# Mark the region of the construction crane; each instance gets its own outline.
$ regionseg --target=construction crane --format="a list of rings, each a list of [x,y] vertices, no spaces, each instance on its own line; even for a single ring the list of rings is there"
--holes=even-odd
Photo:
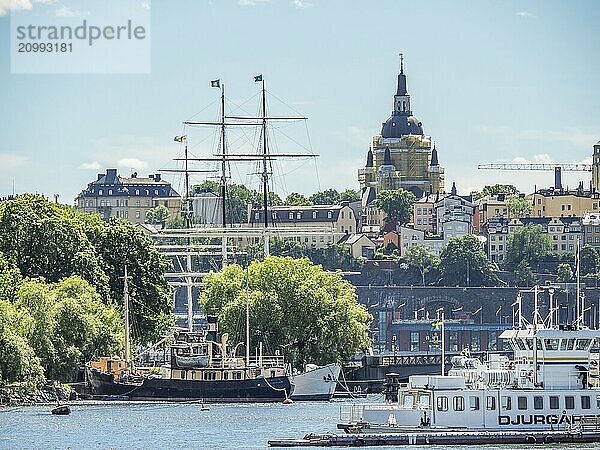
[[[592,164],[570,163],[491,163],[489,164],[482,164],[478,165],[478,169],[489,170],[512,170],[535,171],[549,171],[554,170],[555,176],[554,188],[559,190],[562,189],[562,171],[592,172]]]

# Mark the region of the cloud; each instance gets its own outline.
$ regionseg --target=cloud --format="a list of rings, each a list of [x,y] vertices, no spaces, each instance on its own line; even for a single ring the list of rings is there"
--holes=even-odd
[[[27,162],[27,158],[21,155],[16,154],[12,153],[0,153],[0,172],[5,171],[14,170],[24,166]]]
[[[512,159],[510,163],[529,164],[535,163],[550,164],[554,164],[555,162],[552,157],[548,154],[537,154],[530,160],[522,156],[518,156]]]
[[[137,158],[124,158],[117,161],[117,165],[124,168],[140,170],[145,169],[148,167],[148,162],[146,161],[141,160]]]
[[[238,0],[238,5],[243,6],[255,6],[260,3],[263,3],[271,1],[269,0]]]
[[[304,9],[309,8],[313,6],[313,3],[306,0],[293,0],[293,6],[297,9]]]
[[[31,0],[0,0],[0,16],[4,16],[8,14],[12,10],[31,10],[33,6]]]
[[[150,10],[151,8],[150,9],[150,4],[148,2],[144,2],[141,4],[141,8],[143,9]]]
[[[525,18],[535,17],[533,14],[527,11],[523,10],[524,11],[517,12],[516,15],[520,17]]]
[[[85,163],[79,164],[81,165],[77,168],[84,170],[99,170],[101,167],[99,162],[95,161],[87,163]]]
[[[66,5],[62,5],[56,9],[54,14],[58,17],[76,17],[89,16],[90,14],[89,12],[83,11],[84,12],[80,11],[73,10],[68,7]]]

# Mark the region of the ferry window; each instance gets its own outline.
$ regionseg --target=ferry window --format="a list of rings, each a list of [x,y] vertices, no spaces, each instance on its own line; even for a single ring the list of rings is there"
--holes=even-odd
[[[589,345],[590,341],[590,339],[578,339],[577,342],[576,346],[576,350],[586,350]]]
[[[559,405],[559,397],[557,396],[550,396],[549,398],[550,408],[555,410],[560,408]]]
[[[533,339],[523,339],[523,340],[525,344],[526,348],[530,350],[533,349],[532,340]]]
[[[519,396],[518,399],[518,405],[517,405],[519,410],[526,410],[527,408],[527,397],[525,396]]]
[[[534,409],[539,410],[543,409],[544,408],[543,403],[543,397],[541,396],[534,396]]]
[[[567,342],[566,347],[564,350],[573,350],[575,341],[575,339],[567,339],[566,342]],[[560,348],[562,349],[564,348]]]
[[[502,403],[501,404],[502,409],[507,410],[511,410],[512,408],[512,404],[511,397],[507,396],[503,396],[501,400]]]
[[[574,409],[574,396],[566,396],[565,399],[565,408],[570,410]]]
[[[223,379],[226,380],[228,379],[228,372],[224,372],[223,375]]]
[[[590,398],[591,397],[586,395],[581,397],[581,408],[584,409],[590,409],[591,405]]]
[[[464,409],[464,398],[461,396],[455,396],[453,399],[453,409],[456,411],[463,411]]]
[[[410,346],[410,350],[413,351],[419,351],[420,340],[419,337],[419,332],[411,332],[410,339],[411,341]]]
[[[559,346],[559,339],[545,339],[544,341],[546,350],[558,350]]]
[[[480,397],[474,396],[470,396],[469,399],[469,406],[471,411],[475,411],[480,409],[479,398]]]
[[[597,408],[600,409],[600,395],[597,395]]]
[[[437,405],[437,410],[440,411],[447,411],[448,409],[448,398],[444,396],[439,396],[436,401]],[[600,400],[600,396],[598,396],[599,402]]]
[[[429,395],[425,394],[423,394],[419,396],[419,402],[420,406],[427,408],[429,408],[430,400],[430,399]]]
[[[486,409],[492,411],[496,409],[496,407],[495,402],[496,398],[492,396],[487,396],[486,399]]]
[[[412,409],[414,404],[414,396],[412,395],[405,395],[404,398],[404,403],[403,401],[404,408],[408,408]]]
[[[522,339],[516,339],[516,341],[515,341],[519,349],[520,350],[524,350],[526,349],[525,344],[524,344]]]

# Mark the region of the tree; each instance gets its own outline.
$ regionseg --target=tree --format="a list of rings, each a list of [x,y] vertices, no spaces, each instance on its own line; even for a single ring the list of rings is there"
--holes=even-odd
[[[496,272],[492,265],[487,259],[483,246],[479,240],[473,235],[464,235],[466,236],[452,238],[448,243],[441,253],[439,269],[441,274],[444,285],[449,286],[465,285],[470,286],[495,285],[498,280]]]
[[[339,198],[340,201],[356,202],[361,200],[361,197],[359,193],[355,190],[351,189],[347,189],[347,190],[341,192]]]
[[[253,261],[248,268],[251,333],[251,349],[255,348],[259,342],[264,342],[268,351],[283,349],[286,358],[300,369],[307,361],[319,364],[346,359],[357,351],[369,345],[367,332],[372,318],[363,306],[358,304],[354,287],[342,278],[340,274],[326,272],[319,266],[313,264],[307,259],[296,259],[270,256],[263,261]],[[200,299],[206,314],[219,314],[219,327],[224,332],[228,332],[234,342],[244,342],[245,306],[246,302],[245,283],[246,271],[234,263],[218,273],[212,273],[205,278],[206,286]]]
[[[511,217],[515,217],[519,218],[527,216],[532,212],[533,206],[531,199],[524,197],[512,196],[507,201],[507,206],[508,212]]]
[[[429,247],[421,245],[410,246],[405,256],[405,260],[409,265],[418,269],[421,274],[422,280],[422,285],[425,286],[425,274],[439,265],[440,261],[439,257]]]
[[[0,250],[10,266],[18,269],[23,277],[36,278],[43,277],[46,282],[53,283],[75,275],[80,276],[93,285],[105,304],[121,303],[123,294],[122,278],[126,263],[132,278],[132,320],[139,326],[140,334],[136,337],[141,343],[161,336],[172,322],[172,312],[170,290],[164,278],[164,273],[170,265],[154,247],[150,238],[129,222],[114,218],[105,223],[98,215],[79,213],[66,206],[50,202],[43,197],[26,194],[0,204]]]
[[[169,211],[167,207],[163,205],[159,205],[154,208],[147,211],[146,216],[146,223],[157,224],[164,224],[168,220],[170,215]]]
[[[290,206],[308,206],[312,205],[312,202],[303,195],[298,193],[293,192],[288,195],[284,201],[284,204]]]
[[[600,270],[600,257],[597,252],[594,248],[587,244],[581,248],[580,253],[580,271],[582,276],[597,274]]]
[[[557,265],[557,273],[558,281],[561,282],[566,283],[570,281],[573,277],[573,271],[570,265],[565,263],[562,263]]]
[[[522,260],[516,267],[514,272],[518,282],[520,286],[529,286],[533,285],[535,281],[535,277],[531,268],[526,261]]]
[[[472,193],[473,200],[477,200],[488,195],[506,194],[509,195],[518,195],[519,193],[518,189],[513,185],[496,184],[494,185],[487,185],[479,192],[476,191]]]
[[[41,361],[47,377],[64,381],[73,381],[79,367],[95,355],[115,355],[122,349],[123,335],[123,323],[120,312],[113,306],[107,306],[101,301],[100,297],[91,285],[79,277],[69,277],[56,284],[46,284],[39,280],[23,282],[19,290],[15,307],[28,312],[33,320],[22,332]]]
[[[552,243],[550,237],[540,225],[535,225],[529,224],[516,230],[509,236],[506,249],[506,265],[510,268],[515,268],[521,261],[525,261],[530,267],[536,267],[540,260],[549,254],[552,247]]]
[[[387,215],[387,222],[396,221],[400,224],[404,224],[410,221],[412,217],[413,205],[416,199],[413,193],[402,189],[395,190],[382,190],[377,193],[377,197],[375,201],[378,207],[384,211]]]
[[[329,205],[338,204],[340,200],[340,195],[338,191],[334,189],[328,189],[322,192],[318,192],[310,196],[309,199],[313,204],[318,205]]]

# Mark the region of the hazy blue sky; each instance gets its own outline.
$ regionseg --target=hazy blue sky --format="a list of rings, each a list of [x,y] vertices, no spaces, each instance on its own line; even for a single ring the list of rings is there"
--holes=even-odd
[[[316,165],[297,160],[277,166],[275,184],[280,196],[292,191],[308,193],[328,187],[358,189],[357,169],[364,165],[368,145],[390,113],[399,64],[398,53],[403,51],[413,111],[437,144],[440,162],[446,169],[447,187],[455,180],[461,194],[490,183],[511,182],[529,193],[535,185],[552,185],[553,173],[481,172],[476,169],[477,163],[516,160],[573,162],[587,159],[600,136],[600,3],[596,1],[365,1],[305,0],[139,1],[151,7],[151,74],[134,75],[14,75],[10,73],[9,15],[0,16],[0,196],[11,192],[13,180],[17,192],[32,191],[61,195],[61,201],[68,202],[106,167],[117,167],[124,176],[136,169],[144,175],[175,164],[170,159],[182,154],[172,137],[182,131],[181,122],[200,112],[195,118],[216,118],[219,92],[209,86],[210,79],[221,78],[226,84],[232,112],[256,112],[259,86],[251,77],[262,72],[272,96],[269,106],[274,113],[289,114],[292,108],[307,116],[310,141],[302,124],[283,128],[277,143],[279,150],[303,150],[304,146],[321,155]],[[19,0],[18,4],[54,13],[60,8],[81,8],[81,1]],[[192,130],[189,134],[194,155],[206,154],[215,139],[209,132]],[[250,167],[233,168],[234,181],[251,182]],[[565,176],[570,186],[580,179],[590,180],[587,173]],[[241,134],[231,133],[232,149],[246,141]],[[181,177],[165,175],[179,188]],[[0,13],[8,5],[11,0],[0,0]]]

